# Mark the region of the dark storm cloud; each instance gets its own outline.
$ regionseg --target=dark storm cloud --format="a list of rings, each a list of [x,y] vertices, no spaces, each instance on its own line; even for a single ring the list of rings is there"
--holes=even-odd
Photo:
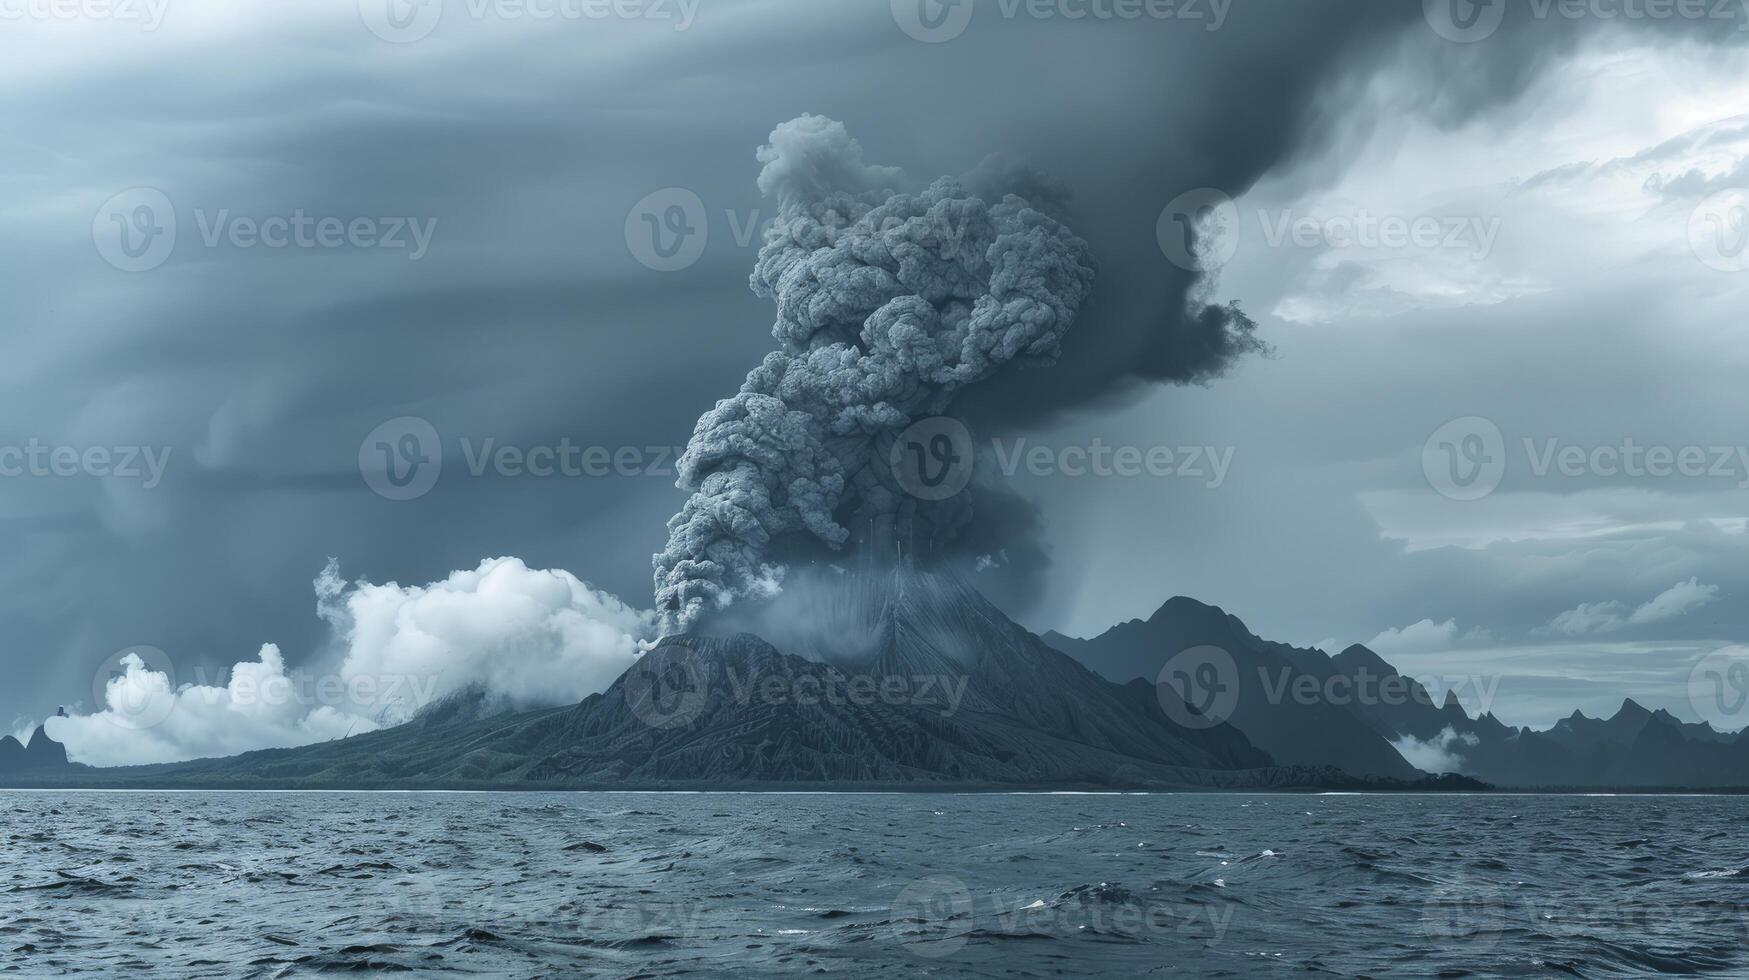
[[[499,553],[566,569],[634,602],[648,602],[648,558],[682,495],[661,475],[549,480],[464,472],[458,439],[531,446],[565,439],[614,447],[674,445],[769,345],[770,308],[744,287],[759,244],[737,245],[733,223],[763,221],[753,151],[777,123],[811,111],[847,121],[875,158],[924,174],[971,172],[993,148],[1009,151],[1005,180],[1035,164],[1062,182],[1042,191],[1093,246],[1102,277],[1057,367],[1000,380],[967,405],[989,435],[1135,395],[1151,383],[1207,381],[1246,355],[1256,334],[1224,309],[1220,288],[1164,261],[1153,235],[1159,209],[1181,191],[1206,185],[1234,194],[1350,131],[1342,94],[1371,76],[1403,36],[1419,39],[1409,100],[1451,122],[1508,97],[1556,41],[1498,39],[1461,48],[1428,35],[1418,3],[1241,3],[1217,32],[1182,23],[1006,20],[985,9],[965,36],[942,46],[914,42],[895,27],[888,4],[710,3],[688,32],[649,24],[507,25],[448,19],[428,41],[397,47],[369,34],[352,2],[244,12],[188,3],[154,35],[9,32],[1,71],[8,173],[0,183],[0,287],[10,306],[0,377],[0,441],[170,447],[165,484],[151,491],[92,480],[5,481],[0,487],[0,613],[8,622],[6,711],[42,715],[45,702],[90,698],[91,668],[125,645],[159,644],[188,668],[227,666],[274,640],[295,664],[322,641],[309,583],[332,554],[355,576],[425,583]],[[244,249],[202,243],[195,213],[263,218],[297,209],[344,218],[394,216],[437,221],[430,254]],[[376,497],[355,473],[360,442],[375,425],[404,414],[427,418],[445,439],[446,476],[426,498],[401,504]],[[146,185],[172,198],[181,224],[175,255],[154,271],[129,275],[105,265],[91,245],[92,217],[110,195]],[[698,265],[665,275],[638,265],[622,237],[626,214],[644,194],[670,185],[692,189],[705,202],[712,237]],[[1020,597],[1041,592],[1035,512],[994,497],[962,542],[970,561],[1007,539]]]

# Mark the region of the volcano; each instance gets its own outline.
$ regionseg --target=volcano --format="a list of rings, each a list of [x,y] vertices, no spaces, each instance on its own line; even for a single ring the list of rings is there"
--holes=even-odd
[[[494,716],[475,690],[433,705],[405,726],[317,745],[172,765],[84,771],[80,781],[112,785],[347,787],[479,787],[636,789],[729,788],[1149,789],[1374,788],[1432,785],[1419,774],[1408,780],[1360,778],[1326,765],[1282,766],[1238,729],[1206,717],[1144,680],[1120,684],[1106,680],[1013,622],[961,578],[904,566],[879,570],[826,571],[797,578],[781,598],[741,619],[719,617],[714,628],[665,639],[602,693],[569,707]]]

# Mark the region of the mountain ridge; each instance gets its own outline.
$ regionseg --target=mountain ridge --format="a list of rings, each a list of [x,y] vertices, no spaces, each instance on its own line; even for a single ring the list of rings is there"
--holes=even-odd
[[[1172,655],[1209,642],[1231,653],[1242,680],[1259,667],[1279,671],[1284,660],[1297,675],[1276,691],[1310,690],[1325,695],[1338,689],[1373,691],[1374,697],[1324,698],[1324,708],[1340,708],[1377,737],[1371,746],[1436,745],[1441,755],[1458,761],[1460,773],[1502,787],[1546,789],[1721,789],[1749,787],[1749,731],[1719,732],[1706,723],[1684,723],[1665,709],[1649,710],[1629,696],[1609,718],[1593,719],[1577,711],[1545,731],[1507,725],[1489,712],[1471,718],[1451,690],[1440,701],[1364,644],[1352,644],[1336,655],[1259,640],[1238,618],[1215,606],[1180,596],[1168,600],[1147,620],[1133,619],[1089,640],[1077,640],[1052,632],[1044,638],[1113,680],[1155,677]],[[1227,719],[1282,762],[1302,763],[1311,757],[1363,773],[1369,761],[1352,756],[1352,737],[1333,755],[1318,740],[1328,735],[1305,710],[1270,711],[1268,692],[1249,684]],[[1310,687],[1292,685],[1302,677],[1310,679]]]
[[[496,715],[482,692],[457,692],[404,726],[313,746],[124,771],[85,771],[87,781],[171,785],[494,787],[533,788],[750,788],[754,787],[1127,790],[1481,788],[1473,780],[1433,780],[1410,768],[1401,779],[1357,777],[1330,765],[1281,765],[1234,726],[1207,717],[1149,684],[1113,684],[1020,627],[958,577],[919,570],[907,564],[878,575],[825,573],[799,583],[763,614],[790,649],[743,630],[729,616],[713,630],[662,640],[605,691],[571,707]]]

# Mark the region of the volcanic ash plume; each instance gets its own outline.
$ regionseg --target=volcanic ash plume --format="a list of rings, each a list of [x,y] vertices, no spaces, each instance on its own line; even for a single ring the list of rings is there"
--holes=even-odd
[[[915,420],[944,412],[956,393],[1011,364],[1052,363],[1095,278],[1087,244],[1048,214],[1013,193],[988,202],[946,177],[912,193],[901,170],[864,164],[861,147],[838,121],[805,115],[779,126],[758,153],[760,191],[777,201],[779,211],[750,279],[751,289],[776,303],[775,349],[748,376],[740,392],[701,417],[679,467],[679,486],[694,493],[669,524],[669,544],[654,558],[657,607],[664,633],[686,632],[706,610],[777,593],[783,569],[770,555],[775,542],[798,534],[838,550],[850,539],[849,527],[913,513],[918,504],[897,488],[879,450]]]

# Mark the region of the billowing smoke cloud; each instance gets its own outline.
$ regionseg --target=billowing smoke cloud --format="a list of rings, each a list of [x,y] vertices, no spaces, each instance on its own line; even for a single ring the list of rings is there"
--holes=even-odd
[[[311,744],[405,722],[422,708],[457,692],[477,691],[495,710],[573,703],[606,687],[637,658],[640,641],[650,637],[655,615],[629,607],[563,571],[530,569],[519,559],[499,557],[425,586],[345,584],[333,562],[315,580],[318,613],[330,623],[337,667],[289,671],[277,645],[262,646],[256,660],[234,664],[222,680],[175,683],[165,664],[151,664],[135,653],[125,656],[119,673],[108,680],[97,711],[47,720],[46,732],[67,746],[71,760],[99,766],[160,763]]]
[[[687,630],[702,613],[747,597],[769,597],[778,589],[783,570],[770,556],[775,540],[800,533],[834,550],[851,539],[850,525],[914,515],[918,503],[905,497],[883,466],[880,447],[916,419],[944,411],[957,393],[1011,364],[1052,363],[1095,278],[1087,245],[1056,219],[1017,194],[976,196],[960,181],[945,177],[914,193],[898,169],[869,165],[841,122],[806,115],[779,126],[760,152],[759,190],[778,201],[779,211],[750,281],[754,292],[775,302],[777,348],[747,377],[741,392],[701,417],[680,466],[680,485],[694,494],[670,524],[669,544],[655,557],[657,606],[665,633]],[[986,189],[1007,175],[1030,188],[1050,186],[1031,171],[991,163],[968,179]]]

